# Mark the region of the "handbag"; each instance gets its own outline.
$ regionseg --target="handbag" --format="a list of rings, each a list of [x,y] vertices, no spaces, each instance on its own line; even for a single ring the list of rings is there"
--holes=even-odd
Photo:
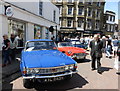
[[[96,52],[95,55],[97,58],[102,58],[102,52]]]

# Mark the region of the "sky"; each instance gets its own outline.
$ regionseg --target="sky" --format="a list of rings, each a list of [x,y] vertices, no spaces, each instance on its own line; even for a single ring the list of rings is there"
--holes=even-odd
[[[116,20],[115,21],[116,23],[118,23],[118,10],[120,10],[120,9],[118,9],[118,3],[120,0],[106,0],[106,3],[105,3],[105,12],[106,10],[112,11],[116,13]],[[120,8],[120,7],[119,7]]]

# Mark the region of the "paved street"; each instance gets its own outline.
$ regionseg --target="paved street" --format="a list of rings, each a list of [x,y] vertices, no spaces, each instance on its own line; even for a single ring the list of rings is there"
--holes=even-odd
[[[101,61],[102,65],[102,69],[103,73],[102,74],[98,74],[97,71],[91,71],[91,69],[90,64],[91,64],[90,60],[85,60],[87,61],[80,63],[82,62],[78,62],[78,71],[79,71],[77,75],[76,73],[70,81],[63,81],[54,83],[44,84],[36,83],[33,89],[39,90],[42,89],[62,89],[66,90],[81,89],[118,89],[118,75],[116,73],[116,69],[112,66],[114,66],[114,57],[113,59],[109,59],[104,57]],[[14,76],[18,76],[18,78],[12,81],[8,84],[4,84],[3,87],[4,88],[8,87],[10,89],[25,89],[22,84],[23,83],[22,80],[22,76],[21,78],[20,73],[19,73]],[[87,59],[91,58],[89,57],[91,56],[87,56]]]

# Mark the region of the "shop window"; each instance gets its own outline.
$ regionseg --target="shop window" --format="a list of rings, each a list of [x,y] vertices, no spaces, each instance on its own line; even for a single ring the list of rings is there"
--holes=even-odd
[[[46,30],[46,39],[49,39],[49,31],[47,27]]]
[[[25,35],[26,37],[25,30],[25,23],[20,22],[16,20],[17,21],[13,20],[8,20],[9,25],[8,28],[8,35],[10,39],[10,36],[12,33],[15,34],[15,35],[18,40],[18,48],[21,47],[23,47],[26,39],[24,38],[26,38]]]
[[[40,39],[42,35],[42,27],[35,25],[34,26],[34,39]]]

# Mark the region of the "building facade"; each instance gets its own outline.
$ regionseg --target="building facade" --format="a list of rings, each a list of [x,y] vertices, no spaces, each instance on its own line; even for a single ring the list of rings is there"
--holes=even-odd
[[[105,30],[105,34],[108,35],[114,35],[114,32],[117,32],[115,20],[115,14],[116,16],[115,12],[111,11],[106,11],[105,14],[105,26],[104,24]]]
[[[2,42],[3,40],[2,36],[5,34],[7,34],[9,38],[10,36],[11,35],[9,34],[14,33],[17,37],[19,41],[20,39],[18,47],[22,47],[26,40],[33,39],[41,39],[39,38],[46,39],[51,39],[51,37],[55,36],[56,38],[56,31],[52,32],[54,33],[49,32],[49,27],[52,26],[57,26],[58,29],[56,30],[59,30],[59,10],[55,5],[48,1],[46,2],[43,1],[45,0],[39,0],[31,2],[10,2],[6,0],[2,0],[1,2],[0,0],[0,51],[2,47]]]
[[[96,0],[95,2],[92,0],[52,0],[52,2],[59,8],[60,18],[59,16],[60,24],[60,29],[62,34],[67,36],[68,35],[80,35],[78,36],[89,35],[95,33],[97,33],[103,31],[103,21],[104,11],[104,7],[105,3],[104,0],[100,2],[98,1],[100,0]]]

